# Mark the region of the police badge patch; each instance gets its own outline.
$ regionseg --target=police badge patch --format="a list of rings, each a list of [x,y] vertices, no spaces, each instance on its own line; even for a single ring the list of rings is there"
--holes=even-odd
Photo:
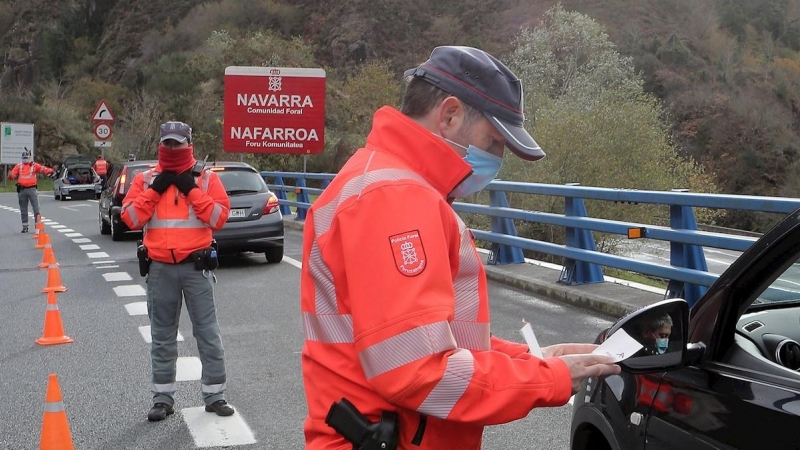
[[[394,235],[389,237],[390,243],[397,268],[400,273],[406,276],[412,277],[418,275],[423,272],[426,266],[426,258],[419,231],[413,230]]]

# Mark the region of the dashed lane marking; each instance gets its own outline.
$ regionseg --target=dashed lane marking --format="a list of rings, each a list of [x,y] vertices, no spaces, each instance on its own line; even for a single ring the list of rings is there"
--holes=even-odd
[[[115,293],[118,297],[146,296],[146,292],[144,288],[140,285],[123,285],[121,286],[115,286],[113,289]]]
[[[138,327],[140,333],[142,337],[146,343],[152,343],[151,326],[147,325],[148,326],[142,326]],[[179,331],[177,334],[177,342],[184,342],[184,338]]]
[[[72,242],[79,244],[90,243],[91,241],[91,239],[87,238],[76,238],[71,240],[74,241]]]
[[[70,233],[75,232],[75,230],[67,228],[63,229],[59,229],[58,232],[65,233]]]
[[[54,222],[50,224],[50,227],[54,229],[62,229],[67,228],[67,226],[58,224],[55,222]]]
[[[75,233],[66,233],[65,236],[71,238],[79,237],[83,236],[82,234],[78,232],[73,232]]]
[[[89,252],[91,253],[86,253],[87,257],[92,258],[108,258],[109,256],[107,253],[103,252]]]
[[[82,249],[81,250],[87,251],[85,250],[98,250],[100,249],[99,245],[93,244],[87,244],[86,245],[82,245],[78,246]]]
[[[253,444],[257,441],[238,409],[233,416],[221,417],[205,411],[205,407],[194,407],[192,408],[184,408],[180,412],[187,426],[196,446],[200,448],[215,447],[224,447]]]
[[[96,265],[103,264],[110,264],[115,262],[114,260],[111,260],[107,261],[97,261],[91,262]]]
[[[301,262],[289,257],[284,256],[283,261],[284,261],[300,269],[302,269],[302,264]]]
[[[112,265],[108,266],[96,266],[97,269],[104,269],[115,268],[119,268],[119,266],[117,265]]]
[[[178,357],[176,364],[176,381],[195,381],[201,379],[202,369],[202,363],[198,357]]]
[[[110,273],[104,273],[103,275],[104,279],[108,282],[121,281],[128,281],[132,280],[131,276],[126,272],[114,272]]]
[[[134,302],[125,305],[125,308],[129,315],[133,316],[138,315],[148,315],[147,306],[147,302]]]

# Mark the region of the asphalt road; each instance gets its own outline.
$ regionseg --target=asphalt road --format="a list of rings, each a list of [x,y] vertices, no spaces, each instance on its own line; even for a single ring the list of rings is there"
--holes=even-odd
[[[135,235],[119,243],[99,234],[96,201],[55,202],[51,193],[39,193],[43,217],[65,227],[47,225],[62,282],[69,290],[57,296],[65,333],[76,341],[70,344],[42,348],[33,341],[41,336],[47,295],[40,291],[47,285],[47,270],[37,268],[43,257],[30,234],[20,234],[20,221],[15,193],[1,193],[0,198],[0,287],[0,311],[0,388],[7,396],[0,410],[0,449],[38,449],[48,374],[58,374],[75,449],[194,449],[227,439],[243,441],[225,448],[268,449],[299,449],[303,447],[302,424],[305,408],[299,356],[303,340],[299,309],[299,269],[301,233],[287,229],[285,259],[280,265],[267,264],[262,254],[224,259],[217,273],[216,297],[227,360],[229,402],[238,410],[234,417],[245,427],[203,440],[202,432],[220,424],[213,415],[191,409],[203,406],[198,381],[180,381],[176,401],[176,415],[161,423],[148,423],[145,416],[150,406],[149,348],[139,328],[150,325],[146,316],[136,311],[145,299],[135,257]],[[493,334],[521,342],[519,330],[523,318],[532,323],[541,345],[563,342],[591,342],[611,321],[607,318],[540,298],[491,282]],[[511,424],[487,428],[483,449],[568,449],[571,406],[534,410],[527,418]],[[190,366],[197,352],[186,310],[181,317],[179,355]]]

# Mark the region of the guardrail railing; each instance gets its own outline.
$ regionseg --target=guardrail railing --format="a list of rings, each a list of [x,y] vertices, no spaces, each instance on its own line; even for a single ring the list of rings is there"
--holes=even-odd
[[[474,238],[492,243],[489,264],[507,264],[524,262],[523,250],[534,251],[565,258],[559,282],[575,285],[604,282],[603,267],[610,267],[657,277],[669,280],[665,294],[666,298],[683,297],[692,306],[717,279],[719,274],[709,273],[702,247],[744,251],[756,241],[756,237],[725,234],[698,230],[693,208],[698,207],[757,211],[787,214],[800,207],[800,199],[773,197],[694,193],[683,190],[665,191],[649,191],[502,181],[493,181],[487,188],[490,198],[490,205],[454,202],[452,207],[459,212],[484,215],[491,217],[491,231],[472,229]],[[336,174],[326,173],[276,172],[264,171],[260,173],[279,198],[283,215],[291,214],[291,207],[296,207],[295,220],[305,220],[307,209],[313,204],[309,196],[321,194]],[[631,231],[639,236],[670,243],[670,267],[597,251],[593,231],[628,236]],[[617,202],[669,205],[670,211],[669,227],[648,224],[593,218],[588,215],[584,203],[586,199]],[[515,193],[562,197],[565,203],[565,215],[510,208],[505,193]],[[514,220],[540,223],[564,227],[566,239],[563,245],[518,236]],[[320,188],[306,187],[306,180],[320,180]],[[286,192],[295,192],[296,200],[289,200]],[[284,179],[296,180],[294,184],[285,184]]]

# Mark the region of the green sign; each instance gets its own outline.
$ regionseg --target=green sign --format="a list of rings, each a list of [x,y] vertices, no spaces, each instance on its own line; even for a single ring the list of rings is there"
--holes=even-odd
[[[11,136],[11,128],[10,126],[6,126],[4,129],[4,135],[7,136]]]

